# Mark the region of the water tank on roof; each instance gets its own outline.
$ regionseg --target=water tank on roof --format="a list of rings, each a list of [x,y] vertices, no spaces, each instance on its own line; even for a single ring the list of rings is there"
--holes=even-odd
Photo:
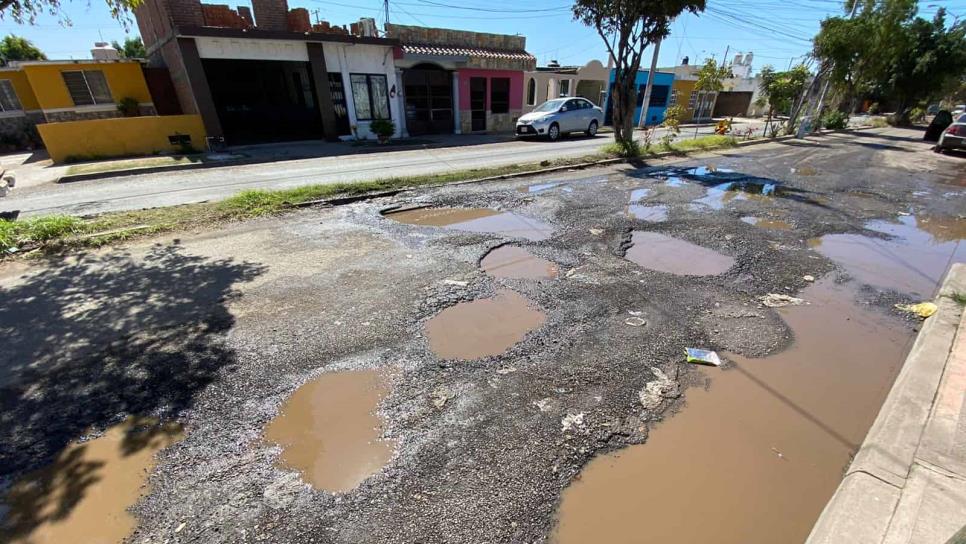
[[[94,47],[91,51],[92,58],[95,60],[116,60],[120,58],[120,53],[107,42],[95,42]]]

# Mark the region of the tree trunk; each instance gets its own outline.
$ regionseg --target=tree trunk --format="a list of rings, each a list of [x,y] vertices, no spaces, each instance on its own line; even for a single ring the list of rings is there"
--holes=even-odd
[[[628,143],[633,140],[633,115],[635,102],[633,94],[635,73],[625,70],[621,70],[616,74],[613,101],[614,106],[613,117],[613,125],[616,142]]]

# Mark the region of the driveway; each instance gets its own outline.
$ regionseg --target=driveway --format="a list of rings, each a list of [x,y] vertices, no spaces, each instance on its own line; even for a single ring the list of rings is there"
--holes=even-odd
[[[6,500],[10,533],[27,541],[60,530],[77,535],[82,511],[134,541],[389,543],[503,542],[802,542],[878,411],[920,322],[892,306],[929,298],[950,262],[964,261],[966,194],[962,159],[936,155],[911,131],[890,129],[764,144],[636,169],[624,166],[520,180],[409,191],[393,197],[236,223],[211,231],[171,234],[119,247],[36,262],[16,261],[0,264],[0,480],[19,482]],[[713,349],[726,363],[721,368],[684,362],[684,348]],[[532,152],[545,144],[514,143],[503,152]]]

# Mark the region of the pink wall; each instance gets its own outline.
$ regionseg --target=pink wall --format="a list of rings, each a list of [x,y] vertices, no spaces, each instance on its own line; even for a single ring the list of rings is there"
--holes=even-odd
[[[521,110],[523,98],[523,71],[474,69],[458,69],[459,89],[459,110],[470,110],[470,77],[499,78],[510,78],[509,99],[509,110]],[[490,111],[490,84],[488,80],[486,98],[486,109]]]

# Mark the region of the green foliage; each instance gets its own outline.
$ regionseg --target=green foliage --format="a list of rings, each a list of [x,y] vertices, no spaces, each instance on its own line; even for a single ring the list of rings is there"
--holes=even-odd
[[[147,57],[146,50],[140,37],[134,37],[130,38],[126,38],[123,45],[116,41],[112,41],[112,47],[119,51],[121,58],[136,59],[134,58],[142,59]]]
[[[672,150],[681,152],[698,151],[729,147],[734,147],[737,143],[737,139],[731,136],[719,135],[710,135],[697,138],[682,140],[670,146]]]
[[[395,132],[395,125],[393,121],[388,119],[376,119],[371,122],[369,128],[372,133],[376,134],[379,139],[382,140],[390,138]]]
[[[875,128],[883,128],[889,126],[889,124],[887,120],[881,117],[877,117],[872,119],[871,120],[871,126]]]
[[[926,112],[923,108],[919,107],[915,107],[910,110],[909,115],[909,120],[914,123],[919,123],[924,121],[926,116]]]
[[[11,61],[40,60],[46,60],[47,58],[45,54],[31,42],[25,38],[10,34],[3,38],[0,42],[0,59],[6,64]]]
[[[5,253],[25,245],[40,244],[78,232],[82,229],[83,221],[77,217],[56,215],[15,221],[0,220],[0,250]]]
[[[815,37],[813,53],[829,71],[831,82],[855,107],[860,97],[887,99],[897,105],[897,122],[907,122],[909,110],[917,104],[932,102],[953,92],[966,76],[966,20],[947,26],[945,9],[940,7],[931,21],[916,16],[918,3],[914,0],[884,0],[879,2],[866,1],[854,2],[856,10],[854,17],[834,17],[823,20],[819,34]]]
[[[138,100],[132,97],[124,97],[118,102],[117,107],[120,112],[125,116],[132,117],[139,115],[139,104]]]
[[[59,16],[64,24],[69,24],[70,20],[62,11],[62,0],[3,0],[0,4],[0,13],[4,18],[8,17],[18,24],[35,24],[37,17],[43,15]],[[130,23],[130,16],[133,10],[141,4],[143,0],[104,0],[112,17],[119,21],[123,27],[127,28]]]
[[[702,91],[708,91],[719,92],[724,89],[723,80],[732,77],[732,73],[730,67],[725,65],[719,66],[713,58],[709,58],[705,63],[698,71],[696,75],[697,79],[695,86],[695,90]]]
[[[881,108],[879,103],[877,102],[873,102],[869,107],[867,112],[871,115],[876,115],[880,113]]]
[[[804,65],[801,64],[789,71],[777,72],[769,64],[762,68],[759,75],[761,82],[759,86],[761,98],[767,101],[769,108],[769,117],[775,113],[789,114],[796,99],[800,97],[806,86],[810,77],[810,73]]]
[[[825,113],[822,117],[820,122],[822,127],[832,130],[839,130],[847,128],[849,116],[845,113],[837,110],[833,110]]]
[[[617,141],[605,145],[601,148],[601,152],[613,156],[627,158],[634,158],[639,157],[642,153],[642,149],[636,140],[615,140]]]
[[[681,106],[676,104],[671,106],[667,107],[664,120],[662,126],[669,129],[675,134],[680,133],[680,125],[684,118],[686,110]]]
[[[705,9],[705,0],[666,0],[659,2],[647,0],[575,0],[572,9],[574,18],[587,26],[594,28],[602,39],[610,56],[614,61],[615,79],[612,93],[614,137],[616,141],[633,141],[633,114],[636,107],[636,78],[641,65],[641,58],[646,47],[669,35],[671,21],[683,12],[697,13]]]

